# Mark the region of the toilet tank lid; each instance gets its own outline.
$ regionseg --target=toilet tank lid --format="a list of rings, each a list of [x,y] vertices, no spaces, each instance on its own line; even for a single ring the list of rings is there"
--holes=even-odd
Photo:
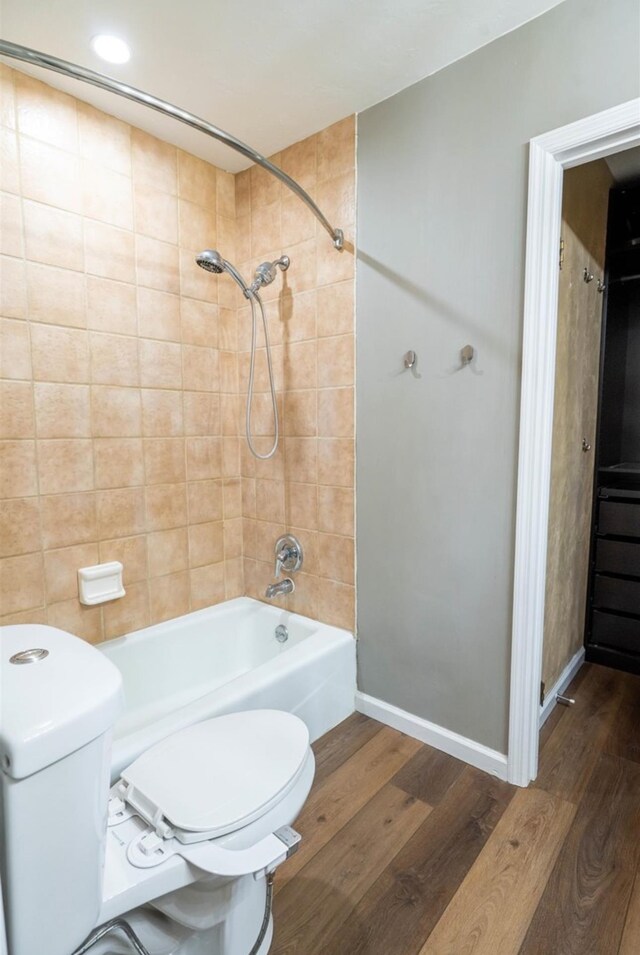
[[[122,679],[119,670],[103,654],[81,639],[56,628],[33,624],[0,627],[0,769],[12,778],[24,778],[68,755],[105,733],[113,724],[123,705]]]

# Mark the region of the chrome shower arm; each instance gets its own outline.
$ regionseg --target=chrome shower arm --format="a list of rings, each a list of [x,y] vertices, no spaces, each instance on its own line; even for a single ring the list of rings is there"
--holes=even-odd
[[[331,237],[335,248],[341,251],[345,242],[342,230],[333,228],[314,201],[300,185],[282,170],[252,148],[227,132],[183,109],[120,81],[76,64],[24,46],[0,39],[0,55],[23,61],[35,66],[54,71],[116,94],[160,112],[196,129],[232,148],[274,175],[305,203]]]

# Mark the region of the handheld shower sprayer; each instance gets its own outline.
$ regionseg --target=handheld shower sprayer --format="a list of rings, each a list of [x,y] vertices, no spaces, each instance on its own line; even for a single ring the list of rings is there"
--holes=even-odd
[[[285,272],[290,264],[290,258],[285,255],[272,262],[264,262],[256,269],[254,281],[249,287],[236,268],[222,257],[217,250],[207,249],[196,255],[196,263],[206,271],[216,274],[228,273],[236,282],[251,305],[252,319],[252,338],[246,411],[246,435],[249,448],[254,457],[264,460],[271,458],[277,450],[279,438],[279,426],[277,404],[266,317],[262,301],[258,293],[260,289],[272,283],[276,277],[278,268]],[[251,413],[254,385],[257,329],[256,304],[260,307],[264,331],[265,347],[273,409],[274,429],[274,442],[269,452],[262,454],[255,449],[251,432]]]
[[[234,279],[241,289],[246,298],[250,298],[250,292],[248,287],[240,274],[234,266],[223,258],[217,250],[207,249],[196,255],[196,263],[202,268],[210,273],[219,274],[226,272]]]

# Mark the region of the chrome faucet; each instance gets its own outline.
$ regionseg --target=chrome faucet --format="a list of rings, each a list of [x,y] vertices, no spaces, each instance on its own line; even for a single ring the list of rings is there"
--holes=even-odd
[[[268,585],[265,592],[265,596],[268,600],[278,596],[284,596],[292,593],[295,588],[295,584],[291,578],[284,578],[283,580],[273,584]]]

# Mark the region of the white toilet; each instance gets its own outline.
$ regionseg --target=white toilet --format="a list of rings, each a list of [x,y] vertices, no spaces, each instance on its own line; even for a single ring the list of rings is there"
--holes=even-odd
[[[124,771],[119,781],[109,790],[111,730],[122,704],[121,674],[105,656],[80,639],[48,626],[9,626],[1,629],[0,748],[0,865],[8,955],[71,955],[78,950],[96,955],[251,955],[267,955],[271,941],[270,886],[274,869],[296,849],[300,837],[290,828],[310,791],[315,765],[305,724],[292,714],[269,710],[229,714],[181,730],[149,749]]]

